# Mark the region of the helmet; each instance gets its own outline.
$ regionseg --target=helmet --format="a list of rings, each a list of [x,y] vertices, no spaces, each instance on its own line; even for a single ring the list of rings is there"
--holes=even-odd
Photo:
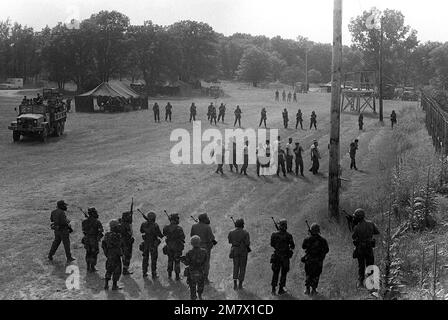
[[[88,208],[88,214],[91,218],[92,217],[98,218],[98,213],[96,209],[97,208]]]
[[[238,219],[237,221],[236,219],[235,226],[237,228],[244,228],[245,223],[244,219]]]
[[[355,218],[360,220],[364,219],[366,215],[364,210],[362,209],[357,209],[354,214]]]
[[[320,234],[320,226],[318,224],[314,223],[310,228],[310,231],[312,235],[315,235]]]
[[[122,213],[122,220],[123,222],[132,223],[132,212],[126,212]]]
[[[153,222],[155,222],[156,218],[156,213],[152,212],[150,212],[150,214],[149,212],[147,216],[148,220],[149,220]]]
[[[198,236],[196,235],[191,238],[191,245],[195,248],[196,248],[200,247],[201,243],[201,238]]]
[[[177,224],[179,224],[179,220],[180,220],[179,214],[171,214],[169,217],[170,222]]]
[[[202,213],[204,214],[200,214],[198,218],[200,222],[207,224],[210,224],[210,220],[207,214],[208,213]]]
[[[120,223],[116,220],[111,220],[109,223],[109,227],[111,231],[112,231],[118,227],[119,227]]]
[[[62,210],[65,211],[67,210],[67,205],[64,200],[61,200],[57,202],[57,207]]]
[[[281,221],[280,219],[279,225],[279,229],[282,230],[287,230],[287,221],[286,219],[282,219]]]

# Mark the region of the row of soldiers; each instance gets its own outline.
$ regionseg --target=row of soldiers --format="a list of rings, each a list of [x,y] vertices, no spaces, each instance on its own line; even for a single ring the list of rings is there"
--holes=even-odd
[[[393,110],[390,116],[391,126],[393,130],[394,127],[397,123],[397,115],[395,111],[396,110]],[[362,131],[364,130],[364,115],[361,113],[358,118],[359,130]]]
[[[202,299],[205,284],[209,284],[210,257],[213,247],[217,245],[207,214],[201,214],[192,227],[190,232],[192,248],[184,256],[185,236],[178,213],[169,215],[169,224],[164,227],[162,232],[156,221],[156,214],[151,212],[147,215],[140,211],[145,220],[140,226],[143,241],[139,247],[143,257],[142,265],[143,277],[148,277],[149,258],[151,258],[151,272],[153,280],[158,277],[157,272],[158,249],[162,239],[166,238],[166,243],[162,250],[168,257],[167,273],[170,280],[174,270],[176,281],[180,281],[181,262],[187,266],[184,271],[190,290],[191,300]],[[109,290],[109,281],[113,281],[112,290],[121,290],[117,283],[122,275],[131,275],[129,268],[134,240],[132,232],[133,214],[131,205],[131,211],[123,213],[121,219],[109,221],[109,231],[105,234],[96,209],[90,207],[82,224],[83,237],[82,242],[86,250],[87,271],[96,272],[97,257],[99,253],[100,242],[106,258],[105,290]],[[271,235],[270,245],[274,250],[270,260],[273,274],[271,284],[273,295],[286,293],[287,274],[290,270],[290,261],[294,254],[295,246],[293,237],[288,231],[288,222],[283,219],[278,223],[273,219],[277,231]],[[329,251],[328,243],[321,235],[319,224],[313,224],[308,230],[310,235],[303,241],[302,248],[306,255],[300,260],[305,266],[306,279],[305,284],[305,295],[316,295],[324,260]],[[374,236],[380,234],[374,223],[365,220],[365,210],[357,209],[353,219],[354,228],[352,236],[355,248],[353,258],[358,260],[359,268],[359,285],[362,285],[365,278],[365,268],[374,264],[373,250],[375,246]],[[245,229],[244,219],[233,220],[235,227],[228,235],[228,241],[231,246],[229,258],[233,260],[233,274],[234,290],[242,290],[245,278],[248,255],[251,251],[249,234]],[[63,201],[58,201],[56,210],[51,213],[51,221],[55,236],[48,258],[52,261],[59,244],[63,241],[68,263],[76,260],[71,256],[69,234],[73,231],[66,216],[67,204]]]
[[[284,89],[283,91],[282,94],[282,101],[285,102],[291,103],[292,102],[298,102],[297,95],[296,91],[292,94],[290,91],[287,95]],[[275,101],[278,102],[280,101],[280,92],[277,90],[275,93]]]

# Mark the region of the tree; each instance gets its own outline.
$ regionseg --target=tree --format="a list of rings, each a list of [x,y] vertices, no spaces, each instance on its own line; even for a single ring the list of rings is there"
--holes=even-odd
[[[308,71],[308,79],[310,83],[320,83],[322,80],[322,75],[320,71],[313,69],[312,69]]]
[[[293,66],[291,67],[287,67],[284,71],[281,76],[281,81],[286,84],[293,86],[298,82],[304,82],[305,80],[305,73],[304,69],[298,66]]]
[[[446,43],[438,47],[431,51],[430,56],[430,61],[434,69],[435,69],[438,80],[444,90],[448,90],[448,43]]]
[[[276,52],[272,53],[274,54],[270,54],[270,58],[271,74],[273,80],[275,81],[279,80],[283,71],[287,66],[287,62],[280,58],[279,54]]]
[[[254,87],[257,87],[260,82],[266,80],[270,74],[271,67],[270,65],[271,57],[269,53],[255,46],[251,46],[245,50],[239,66],[237,74],[240,80],[247,81],[252,83]]]

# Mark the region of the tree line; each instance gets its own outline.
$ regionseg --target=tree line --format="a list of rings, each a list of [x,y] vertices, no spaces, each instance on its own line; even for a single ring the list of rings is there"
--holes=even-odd
[[[148,86],[153,86],[161,82],[180,80],[193,83],[198,80],[233,79],[249,82],[255,86],[268,81],[293,85],[306,79],[312,83],[328,83],[331,79],[332,44],[317,43],[300,36],[293,40],[278,37],[271,38],[239,33],[228,36],[215,32],[207,23],[185,20],[166,26],[158,25],[149,20],[142,25],[131,25],[128,16],[116,11],[101,11],[78,23],[76,28],[60,23],[52,28],[47,26],[40,31],[8,20],[0,22],[0,77],[19,77],[29,80],[39,76],[58,83],[61,89],[69,81],[76,83],[79,91],[91,89],[102,82],[114,78],[144,79]],[[385,82],[397,85],[411,85],[415,86],[431,84],[447,88],[448,84],[448,43],[429,42],[420,44],[415,30],[405,24],[405,16],[399,11],[387,9],[384,13],[384,30]],[[365,22],[374,8],[351,20],[349,27],[353,45],[343,47],[343,72],[366,70],[378,70],[380,41],[379,31],[367,29]]]

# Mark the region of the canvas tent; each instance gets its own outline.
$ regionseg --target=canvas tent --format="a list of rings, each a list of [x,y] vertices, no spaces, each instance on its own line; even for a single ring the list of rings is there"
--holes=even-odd
[[[101,110],[98,105],[98,98],[106,97],[115,98],[121,98],[125,99],[130,102],[133,107],[140,107],[142,108],[147,107],[147,99],[145,103],[145,99],[140,97],[137,93],[119,81],[112,81],[108,82],[104,82],[94,89],[90,91],[75,97],[75,104],[77,112],[93,112]]]

